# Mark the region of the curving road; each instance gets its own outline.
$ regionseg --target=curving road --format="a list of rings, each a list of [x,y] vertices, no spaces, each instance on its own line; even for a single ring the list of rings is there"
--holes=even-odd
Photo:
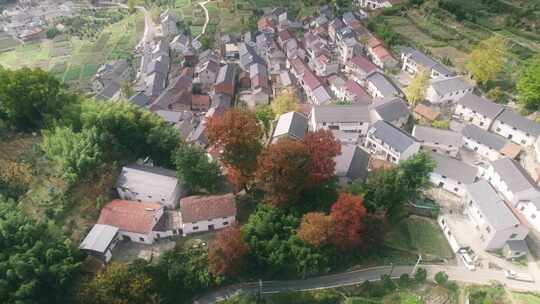
[[[196,37],[195,36],[194,40],[198,40],[201,36],[205,34],[207,26],[209,22],[209,13],[205,5],[209,2],[209,0],[205,0],[207,1],[197,3],[203,8],[203,9],[205,13],[205,22],[202,29],[201,33]]]
[[[289,291],[301,291],[331,288],[359,284],[365,281],[374,281],[379,280],[382,275],[391,273],[392,278],[399,278],[403,273],[411,274],[413,270],[413,266],[398,266],[394,267],[386,266],[381,266],[331,275],[316,277],[304,280],[274,281],[252,282],[239,284],[226,287],[207,294],[194,301],[194,304],[210,304],[222,301],[236,294],[243,293],[257,294],[259,290],[264,294],[278,293]]]

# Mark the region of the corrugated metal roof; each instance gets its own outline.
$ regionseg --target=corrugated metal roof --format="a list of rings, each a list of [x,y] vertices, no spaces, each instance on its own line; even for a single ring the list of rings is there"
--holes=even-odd
[[[114,239],[119,230],[118,228],[109,225],[99,224],[95,224],[80,245],[79,248],[85,250],[89,250],[97,252],[104,253],[105,251]]]

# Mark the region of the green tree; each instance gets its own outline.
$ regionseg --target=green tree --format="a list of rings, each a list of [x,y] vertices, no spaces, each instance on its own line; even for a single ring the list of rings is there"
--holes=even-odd
[[[283,91],[278,94],[271,104],[272,109],[274,113],[277,117],[284,113],[292,111],[296,111],[298,108],[298,99],[294,92],[288,89]]]
[[[66,92],[64,87],[55,77],[40,69],[31,69],[25,68],[13,71],[0,68],[0,116],[10,125],[20,130],[25,131],[36,130],[42,128],[44,124],[51,123],[61,117],[66,106],[76,101],[76,98],[70,95]]]
[[[427,273],[426,269],[422,268],[417,268],[417,269],[414,275],[414,278],[416,282],[421,283],[425,282],[427,278]]]
[[[472,51],[469,55],[465,66],[466,68],[476,81],[482,84],[495,79],[501,72],[506,59],[507,45],[505,38],[498,36],[493,36],[480,42]]]
[[[430,75],[429,71],[422,69],[414,78],[407,88],[405,90],[405,94],[408,100],[411,105],[415,105],[419,102],[424,100],[427,87],[429,86]]]
[[[492,100],[497,103],[501,103],[505,102],[505,94],[499,85],[487,91],[486,96],[487,98]]]
[[[449,129],[450,125],[450,121],[448,120],[437,120],[432,122],[432,127],[440,129]]]
[[[79,272],[80,260],[74,246],[69,239],[60,234],[53,225],[35,221],[21,211],[13,201],[7,201],[0,196],[0,303],[38,304],[43,303],[67,303],[68,292],[71,288],[74,281]]]
[[[102,164],[102,153],[99,146],[97,133],[95,128],[86,129],[79,133],[76,133],[68,127],[57,127],[51,131],[45,131],[43,141],[42,147],[48,158],[52,160],[68,185],[74,185],[79,179],[84,178],[90,172]]]
[[[142,304],[146,304],[159,303],[157,295],[153,293],[153,280],[148,274],[132,272],[127,264],[117,263],[112,263],[107,266],[103,272],[99,273],[96,277],[82,285],[77,297],[81,304],[121,304],[125,303]]]
[[[134,13],[136,9],[137,1],[138,0],[128,0],[127,3],[128,9],[130,13]]]
[[[540,108],[540,53],[539,53],[527,62],[526,66],[521,73],[517,82],[517,89],[519,94],[518,98],[518,102],[523,106],[528,109],[535,110]]]
[[[129,99],[134,93],[134,92],[129,81],[126,80],[122,82],[120,88],[122,96],[126,99]]]
[[[444,286],[447,284],[448,280],[448,276],[445,272],[441,271],[440,271],[435,274],[435,280],[439,285]]]
[[[389,169],[383,169],[371,172],[365,182],[361,183],[356,183],[351,187],[351,191],[355,194],[362,194],[365,200],[364,204],[368,211],[372,213],[378,210],[384,210],[389,221],[397,220],[404,215],[406,203],[410,200],[416,197],[429,186],[429,173],[434,169],[434,161],[426,154],[421,152],[401,163],[396,167]]]
[[[197,147],[183,143],[181,143],[175,151],[173,157],[173,161],[176,167],[178,177],[183,183],[188,193],[198,193],[202,191],[206,191],[212,193],[219,191],[221,189],[223,180],[219,166],[216,161],[211,161],[204,151]]]
[[[258,120],[262,126],[267,136],[270,131],[271,133],[272,122],[274,119],[275,115],[270,105],[259,105],[261,106],[257,106],[256,111],[255,113]]]

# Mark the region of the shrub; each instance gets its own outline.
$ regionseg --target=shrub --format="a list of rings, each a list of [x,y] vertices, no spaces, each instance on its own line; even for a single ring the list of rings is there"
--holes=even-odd
[[[441,271],[438,271],[435,276],[435,280],[439,285],[444,286],[447,284],[448,280],[448,276],[445,272]]]
[[[401,275],[399,279],[399,286],[405,288],[409,286],[410,282],[410,276],[406,273],[405,273]]]
[[[426,269],[422,268],[418,268],[414,276],[415,281],[419,283],[421,283],[425,282],[427,277],[427,273]]]

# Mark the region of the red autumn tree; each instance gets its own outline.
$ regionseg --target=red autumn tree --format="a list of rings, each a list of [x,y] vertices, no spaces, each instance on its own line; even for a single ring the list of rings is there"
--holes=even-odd
[[[258,185],[265,193],[265,198],[268,203],[277,206],[289,201],[293,201],[297,199],[304,188],[307,176],[306,169],[308,162],[309,164],[310,157],[305,145],[301,142],[285,138],[275,143],[268,146],[263,150],[258,159],[258,166],[256,174],[256,181]]]
[[[308,132],[304,138],[304,142],[311,157],[310,163],[308,165],[308,170],[309,174],[307,184],[308,187],[312,187],[316,186],[334,175],[336,162],[333,159],[341,153],[341,145],[334,137],[331,131],[322,129],[315,132]]]
[[[211,273],[217,276],[222,275],[233,275],[241,271],[243,264],[243,260],[248,251],[248,245],[244,242],[240,228],[236,227],[231,227],[223,230],[218,233],[214,241],[211,242],[209,246],[208,260],[209,264],[209,269]]]
[[[257,158],[262,148],[261,140],[263,135],[263,132],[254,113],[249,111],[236,108],[233,108],[226,111],[222,117],[215,115],[207,122],[206,134],[210,145],[218,147],[222,150],[220,157],[222,162],[228,167],[236,171],[237,176],[242,176],[234,180],[245,183],[252,178],[256,168]],[[245,184],[235,186],[244,187]]]
[[[333,222],[332,217],[323,213],[314,212],[304,214],[298,231],[298,235],[303,241],[316,247],[323,246],[330,243],[333,235]]]
[[[334,223],[334,232],[332,240],[333,244],[338,248],[342,250],[348,250],[356,248],[362,243],[362,235],[364,228],[364,222],[366,214],[366,210],[363,204],[363,200],[361,197],[352,195],[347,193],[340,193],[337,201],[332,206],[330,215]]]

